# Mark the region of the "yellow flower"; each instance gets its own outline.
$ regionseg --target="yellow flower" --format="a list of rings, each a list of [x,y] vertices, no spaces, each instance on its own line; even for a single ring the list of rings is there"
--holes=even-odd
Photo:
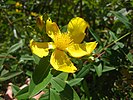
[[[30,47],[33,53],[39,56],[39,57],[43,57],[48,55],[49,53],[49,49],[54,49],[54,50],[51,56],[50,61],[50,62],[54,69],[56,69],[56,70],[70,73],[74,73],[77,69],[74,65],[70,60],[68,56],[67,57],[67,52],[68,52],[70,56],[78,58],[86,55],[90,55],[95,48],[97,44],[96,42],[81,43],[83,40],[85,36],[85,29],[90,26],[89,25],[84,19],[77,17],[75,18],[73,18],[68,24],[67,28],[67,32],[63,33],[61,33],[56,23],[51,21],[51,19],[48,19],[46,22],[46,31],[48,35],[48,36],[52,38],[53,42],[41,42],[43,43],[36,42],[32,40],[30,42]]]
[[[43,16],[38,16],[37,20],[36,18],[36,23],[38,27],[40,30],[41,32],[44,28]]]
[[[16,8],[16,12],[19,13],[22,11],[18,9],[17,10]]]
[[[34,12],[31,12],[31,15],[36,17],[37,15],[38,17],[38,14]]]
[[[21,3],[17,2],[16,2],[15,6],[17,7],[21,7],[23,5]]]

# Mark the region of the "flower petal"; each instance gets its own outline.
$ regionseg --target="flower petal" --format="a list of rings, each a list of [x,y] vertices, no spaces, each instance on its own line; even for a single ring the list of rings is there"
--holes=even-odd
[[[56,34],[60,34],[61,33],[56,23],[55,22],[51,22],[53,21],[49,18],[46,22],[46,31],[50,38],[51,36],[52,40]]]
[[[69,33],[71,38],[72,38],[75,43],[81,43],[83,40],[85,36],[85,30],[88,26],[89,28],[89,24],[83,19],[79,17],[78,17],[71,19],[71,20],[68,24],[68,33]]]
[[[36,23],[37,25],[41,32],[43,30],[45,25],[43,21],[43,16],[39,16],[38,18],[37,16]]]
[[[32,51],[32,53],[33,53],[42,58],[43,56],[47,56],[49,52],[48,49],[48,42],[38,43],[40,42],[34,42],[32,39],[30,42],[30,47]]]
[[[96,47],[97,43],[95,42],[90,42],[88,43],[78,44],[74,44],[70,46],[66,49],[72,57],[78,57],[76,58],[81,57],[86,55],[90,55],[92,52]]]
[[[65,53],[65,52],[55,49],[56,50],[52,53],[51,57],[50,62],[54,69],[56,69],[56,70],[65,72],[70,73],[74,73],[77,69],[73,64]]]

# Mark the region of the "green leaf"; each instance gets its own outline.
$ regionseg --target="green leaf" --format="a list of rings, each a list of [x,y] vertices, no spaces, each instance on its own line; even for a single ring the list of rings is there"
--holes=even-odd
[[[10,47],[7,53],[10,53],[15,52],[15,51],[23,46],[24,42],[25,41],[21,40],[19,42],[15,44]]]
[[[47,77],[43,79],[43,81],[37,84],[34,83],[33,79],[31,80],[29,88],[29,97],[31,98],[32,97],[44,89],[45,89],[45,88],[49,83],[51,81],[52,75],[50,71]]]
[[[9,5],[9,4],[13,4],[17,3],[13,0],[9,0],[5,3]]]
[[[110,36],[114,39],[112,40],[117,40],[118,39],[115,33],[110,30],[109,31]]]
[[[103,70],[101,71],[104,72],[109,72],[107,71],[115,70],[117,68],[113,67],[104,66]]]
[[[1,55],[0,53],[1,58],[0,59],[0,70],[2,70],[3,66],[3,64],[5,60],[8,55],[7,53],[2,53]]]
[[[116,41],[118,39],[116,35],[118,34],[116,34],[110,30],[109,31],[108,33],[110,34],[110,38],[108,38],[109,42],[107,43],[110,44],[112,42]]]
[[[128,60],[132,63],[133,63],[133,55],[129,52],[126,56]]]
[[[82,91],[83,90],[85,95],[88,97],[90,97],[90,91],[88,87],[88,84],[86,80],[83,80],[82,85],[81,83],[82,87]],[[88,99],[87,98],[87,100],[88,100]]]
[[[73,100],[80,100],[80,98],[74,89],[73,90],[74,96]]]
[[[33,58],[36,64],[39,64],[39,62],[41,58],[34,54],[33,53]]]
[[[59,97],[59,93],[56,92],[56,91],[51,88],[50,89],[50,100],[61,100],[60,95]]]
[[[98,76],[100,77],[102,74],[102,66],[101,62],[98,66],[94,65],[95,70]]]
[[[25,74],[29,76],[30,77],[32,77],[32,71],[27,70]]]
[[[120,42],[116,42],[115,45],[113,45],[112,49],[116,50],[120,48],[123,48],[124,46],[124,44]]]
[[[82,69],[79,71],[76,77],[78,78],[82,78],[83,77],[87,74],[89,73],[91,64],[86,64],[88,65],[83,65]]]
[[[23,72],[21,71],[19,72],[11,72],[7,73],[2,76],[0,76],[0,82],[5,81],[14,77],[21,74]]]
[[[30,60],[34,60],[33,56],[26,55],[22,55],[20,59],[20,62],[24,61],[27,60],[25,61]]]
[[[15,97],[19,100],[24,99],[28,99],[29,95],[28,91],[29,87],[30,86],[27,86],[25,87],[18,92]]]
[[[50,70],[49,56],[48,58],[48,56],[44,58],[43,58],[39,61],[39,65],[37,66],[36,67],[34,73],[33,71],[32,79],[29,90],[30,96],[31,97],[32,97],[36,94],[42,90],[47,86],[50,81],[52,77]]]
[[[89,30],[92,35],[100,45],[104,45],[103,44],[99,35],[94,32],[93,31],[90,27]]]
[[[80,100],[79,96],[78,95],[73,88],[68,85],[69,84],[66,84],[64,90],[60,92],[61,100]]]
[[[14,84],[11,85],[13,94],[16,95],[20,89],[20,87]]]
[[[55,90],[59,92],[60,92],[64,90],[66,83],[66,82],[61,79],[57,77],[53,77],[51,81],[52,87],[53,88],[57,89]]]
[[[69,81],[68,80],[68,84],[71,86],[73,86],[77,84],[83,80],[85,78],[75,78],[77,79],[73,79]]]
[[[47,76],[50,70],[50,66],[49,57],[48,56],[44,58],[43,58],[39,61],[39,65],[37,66],[36,67],[34,73],[33,71],[33,76],[32,77],[35,84],[38,84],[43,81],[43,78],[44,80]]]
[[[63,80],[64,81],[66,81],[68,77],[68,73],[63,72],[56,77],[59,78]]]
[[[121,13],[120,12],[110,11],[124,24],[129,30],[131,28],[131,24],[126,16],[125,16]]]
[[[45,93],[46,94],[44,94],[38,99],[41,100],[49,100],[50,96],[50,89],[44,89]]]

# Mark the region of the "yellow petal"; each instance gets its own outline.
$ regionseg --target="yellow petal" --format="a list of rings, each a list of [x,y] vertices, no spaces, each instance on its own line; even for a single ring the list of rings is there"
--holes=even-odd
[[[85,36],[85,30],[88,26],[89,28],[89,24],[83,19],[79,17],[78,17],[71,19],[71,20],[68,24],[68,33],[69,33],[71,38],[72,38],[75,43],[81,43],[83,40]]]
[[[43,56],[47,56],[49,52],[48,49],[48,42],[38,43],[40,42],[34,42],[32,39],[30,42],[30,47],[32,51],[32,53],[33,53],[42,58]]]
[[[40,30],[41,32],[44,28],[43,16],[39,16],[36,20],[36,23]]]
[[[31,12],[31,15],[36,17],[37,15],[38,17],[38,14],[34,12]]]
[[[46,22],[46,31],[50,38],[51,36],[52,40],[56,34],[60,34],[60,31],[56,23],[55,22],[51,22],[53,21],[49,18]]]
[[[50,62],[54,69],[56,69],[56,70],[65,72],[70,73],[74,73],[77,69],[73,64],[65,53],[65,52],[55,49],[56,50],[52,53],[51,57]]]
[[[78,57],[76,58],[81,57],[86,55],[90,55],[92,52],[96,47],[97,43],[95,42],[90,42],[88,43],[78,44],[74,44],[70,46],[66,49],[72,57]]]

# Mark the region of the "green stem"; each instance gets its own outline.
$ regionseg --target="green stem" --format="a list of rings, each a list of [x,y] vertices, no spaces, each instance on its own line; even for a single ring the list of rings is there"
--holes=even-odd
[[[102,52],[102,51],[107,49],[107,48],[111,46],[115,43],[122,39],[128,35],[132,33],[131,32],[129,33],[128,33],[122,36],[113,42],[108,45],[104,48],[99,51]]]

